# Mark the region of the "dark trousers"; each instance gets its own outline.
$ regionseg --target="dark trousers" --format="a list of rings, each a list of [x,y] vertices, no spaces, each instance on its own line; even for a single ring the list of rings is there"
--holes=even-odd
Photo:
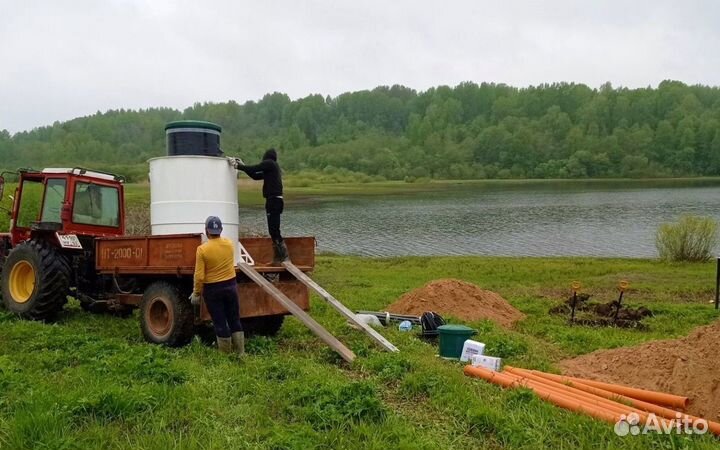
[[[273,241],[282,241],[282,237],[280,229],[281,217],[284,207],[284,202],[282,198],[272,197],[266,199],[265,207],[266,211],[269,234]]]
[[[203,290],[203,297],[207,308],[211,316],[216,335],[223,338],[230,337],[232,333],[243,331],[242,325],[239,316],[239,308],[236,279],[232,279],[222,282],[205,284]]]

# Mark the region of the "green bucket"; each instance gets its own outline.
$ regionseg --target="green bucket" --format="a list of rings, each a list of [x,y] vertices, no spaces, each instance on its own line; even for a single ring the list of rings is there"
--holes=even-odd
[[[462,325],[443,325],[438,327],[439,339],[439,355],[444,358],[460,358],[465,341],[475,334],[476,334],[476,330]]]

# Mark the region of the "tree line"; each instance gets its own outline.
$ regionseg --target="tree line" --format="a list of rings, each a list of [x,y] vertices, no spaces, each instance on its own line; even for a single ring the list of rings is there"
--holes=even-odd
[[[86,166],[123,172],[133,178],[145,177],[145,160],[165,153],[164,124],[175,119],[209,120],[223,126],[222,147],[227,154],[238,155],[249,161],[258,158],[267,147],[279,147],[284,170],[291,172],[329,174],[363,174],[373,179],[406,180],[420,179],[547,178],[698,176],[720,175],[720,88],[687,84],[677,81],[664,81],[655,88],[614,88],[608,83],[594,89],[582,84],[558,83],[521,88],[501,84],[464,82],[454,87],[440,86],[421,92],[399,85],[341,94],[336,97],[312,95],[294,101],[282,93],[267,94],[260,101],[212,103],[198,103],[182,111],[169,108],[110,111],[13,134],[0,130],[0,167]]]

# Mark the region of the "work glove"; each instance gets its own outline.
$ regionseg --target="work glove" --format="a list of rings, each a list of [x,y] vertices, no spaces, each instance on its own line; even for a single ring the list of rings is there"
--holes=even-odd
[[[243,160],[240,158],[228,157],[228,163],[233,167],[236,169],[241,169],[241,167],[245,165],[244,164]]]
[[[200,305],[201,297],[201,295],[197,293],[193,292],[190,296],[189,299],[192,305],[196,307]]]

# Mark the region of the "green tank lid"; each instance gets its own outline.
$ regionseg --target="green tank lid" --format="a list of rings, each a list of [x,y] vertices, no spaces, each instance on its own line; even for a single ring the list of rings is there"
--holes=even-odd
[[[444,334],[453,334],[472,335],[477,331],[469,327],[462,325],[449,324],[447,325],[443,325],[438,327],[439,333]]]
[[[222,132],[221,126],[211,122],[194,120],[178,120],[166,124],[165,129],[166,131],[171,129],[186,128],[196,128],[213,130],[218,132]]]

